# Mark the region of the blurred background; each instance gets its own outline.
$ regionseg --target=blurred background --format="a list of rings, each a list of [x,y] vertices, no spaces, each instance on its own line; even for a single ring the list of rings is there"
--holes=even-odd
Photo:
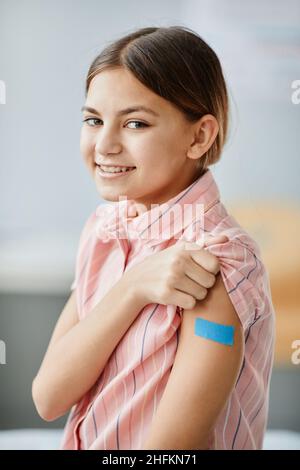
[[[35,411],[31,396],[31,383],[41,363],[54,326],[69,296],[74,275],[76,251],[80,233],[86,219],[100,202],[95,186],[83,163],[79,148],[81,117],[80,109],[84,102],[84,81],[90,62],[108,42],[139,27],[183,25],[193,29],[215,50],[222,64],[231,100],[230,135],[220,162],[211,168],[220,189],[223,201],[228,209],[259,243],[269,272],[277,325],[276,352],[271,385],[267,447],[300,446],[300,353],[293,355],[293,342],[300,339],[300,251],[299,247],[300,213],[300,0],[255,0],[247,3],[236,0],[158,0],[147,1],[55,0],[0,0],[0,289],[0,440],[0,447],[33,445],[25,431],[45,429],[61,431],[67,416],[53,422],[44,422]]]

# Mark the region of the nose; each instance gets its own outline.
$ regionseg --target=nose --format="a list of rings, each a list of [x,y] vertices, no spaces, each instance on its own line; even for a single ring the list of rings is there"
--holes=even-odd
[[[96,142],[95,149],[96,153],[100,155],[105,155],[113,153],[118,153],[121,151],[122,147],[119,137],[119,135],[115,128],[104,125],[100,128],[96,138]]]

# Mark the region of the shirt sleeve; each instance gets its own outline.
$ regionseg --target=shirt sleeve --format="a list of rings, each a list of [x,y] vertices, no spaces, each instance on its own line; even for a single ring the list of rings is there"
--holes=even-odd
[[[267,311],[265,302],[269,302],[269,287],[267,281],[266,272],[260,257],[260,251],[253,241],[249,244],[240,240],[233,239],[223,243],[214,244],[204,248],[219,258],[220,268],[220,272],[227,292],[243,327],[244,332],[256,319]]]
[[[95,226],[96,214],[97,209],[91,213],[85,222],[80,234],[77,251],[76,255],[75,268],[75,275],[72,283],[70,287],[70,290],[76,289],[78,285],[79,279],[79,275],[81,271],[81,266],[83,262],[83,256],[89,240],[91,233]]]

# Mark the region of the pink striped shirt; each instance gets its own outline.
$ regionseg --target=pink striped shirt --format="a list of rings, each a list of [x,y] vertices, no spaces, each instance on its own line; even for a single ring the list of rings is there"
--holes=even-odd
[[[110,204],[100,204],[87,220],[81,233],[76,261],[75,280],[70,288],[76,288],[77,304],[80,321],[86,316],[121,277],[126,270],[146,257],[175,243],[179,238],[198,242],[200,234],[212,235],[225,234],[229,238],[228,242],[215,244],[206,248],[219,258],[221,275],[227,291],[242,324],[245,338],[245,352],[240,372],[234,388],[215,424],[211,449],[261,449],[267,422],[270,378],[274,356],[274,315],[268,275],[264,266],[258,245],[228,212],[220,200],[220,193],[211,171],[207,172],[166,203],[167,211],[155,208],[130,220],[127,216],[127,210],[132,201],[121,201]],[[71,410],[66,423],[60,449],[110,450],[141,449],[169,377],[178,345],[178,330],[181,320],[181,309],[174,305],[147,304],[141,311],[116,347],[95,384]],[[142,235],[149,226],[149,214],[154,215],[151,219],[151,228],[156,228],[161,236],[169,225],[169,213],[176,204],[183,208],[185,204],[193,208],[199,205],[204,209],[202,217],[190,215],[184,222],[175,220],[171,237],[151,237]],[[129,228],[140,234],[137,238],[130,238]]]

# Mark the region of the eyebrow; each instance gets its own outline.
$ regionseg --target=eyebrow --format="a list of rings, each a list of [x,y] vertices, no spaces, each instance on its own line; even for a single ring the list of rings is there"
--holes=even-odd
[[[152,114],[157,117],[160,116],[155,111],[148,107],[141,105],[133,105],[133,106],[120,110],[117,112],[117,116],[120,116],[140,111],[144,111],[148,113]],[[96,109],[86,106],[81,107],[81,112],[86,111],[90,112],[99,116],[100,115]]]

